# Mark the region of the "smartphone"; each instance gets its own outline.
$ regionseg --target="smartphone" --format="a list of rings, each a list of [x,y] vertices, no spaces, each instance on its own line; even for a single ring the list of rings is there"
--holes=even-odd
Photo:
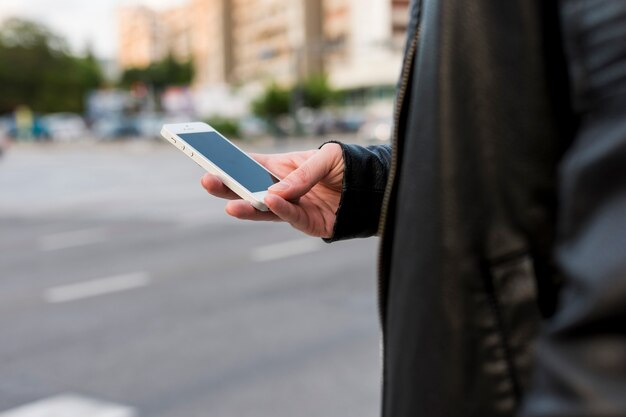
[[[279,181],[278,177],[273,174],[209,125],[201,122],[190,122],[192,123],[170,124],[164,125],[161,131],[162,136],[210,173],[219,177],[225,185],[260,211],[269,211],[264,201],[268,188]]]

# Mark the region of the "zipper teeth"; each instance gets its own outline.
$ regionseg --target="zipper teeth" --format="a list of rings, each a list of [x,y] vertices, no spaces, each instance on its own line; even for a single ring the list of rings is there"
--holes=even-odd
[[[381,375],[381,392],[383,396],[381,400],[381,404],[384,409],[384,393],[383,393],[385,382],[385,350],[383,312],[382,289],[383,282],[382,273],[382,260],[384,233],[388,208],[390,203],[391,191],[393,187],[394,178],[396,174],[398,154],[397,148],[398,144],[399,128],[400,117],[406,93],[408,81],[418,43],[420,29],[418,25],[408,50],[406,58],[403,65],[400,83],[394,116],[394,129],[392,141],[392,156],[391,165],[386,186],[379,224],[380,243],[378,257],[378,281],[377,286],[379,322],[381,334],[380,345]]]
[[[398,150],[397,151],[398,143],[400,115],[405,97],[411,69],[417,47],[419,36],[419,27],[412,40],[406,55],[406,59],[402,70],[400,83],[394,116],[394,130],[392,140],[392,147],[391,164],[382,204],[379,225],[379,230],[380,242],[378,258],[378,286],[379,316],[381,331],[383,328],[383,316],[381,296],[382,296],[382,274],[383,270],[382,263],[382,252],[386,219],[390,201],[391,193],[397,168]]]

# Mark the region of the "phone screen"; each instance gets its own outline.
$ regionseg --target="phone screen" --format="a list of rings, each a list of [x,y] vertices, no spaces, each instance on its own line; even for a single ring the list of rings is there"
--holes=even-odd
[[[212,131],[211,132],[179,133],[179,136],[197,151],[247,189],[253,193],[258,192],[265,191],[273,184],[280,181],[256,163],[216,132]]]

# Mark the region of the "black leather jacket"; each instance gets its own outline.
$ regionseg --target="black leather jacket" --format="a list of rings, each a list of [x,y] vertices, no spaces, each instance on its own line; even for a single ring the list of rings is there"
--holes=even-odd
[[[518,412],[525,416],[626,416],[626,0],[425,0],[413,3],[406,59],[399,87],[393,147],[343,146],[346,174],[333,240],[382,234],[380,266],[380,301],[384,340],[383,416],[392,417],[512,416]]]

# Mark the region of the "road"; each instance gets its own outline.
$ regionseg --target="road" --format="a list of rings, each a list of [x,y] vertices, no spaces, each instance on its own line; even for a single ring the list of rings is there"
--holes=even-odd
[[[326,245],[320,239],[306,238],[283,224],[240,222],[225,216],[222,202],[207,195],[199,185],[202,170],[167,144],[133,142],[126,144],[90,145],[13,146],[0,163],[0,417],[42,417],[58,409],[63,417],[119,416],[124,417],[212,417],[377,416],[379,412],[379,336],[376,312],[376,239],[359,240]]]

